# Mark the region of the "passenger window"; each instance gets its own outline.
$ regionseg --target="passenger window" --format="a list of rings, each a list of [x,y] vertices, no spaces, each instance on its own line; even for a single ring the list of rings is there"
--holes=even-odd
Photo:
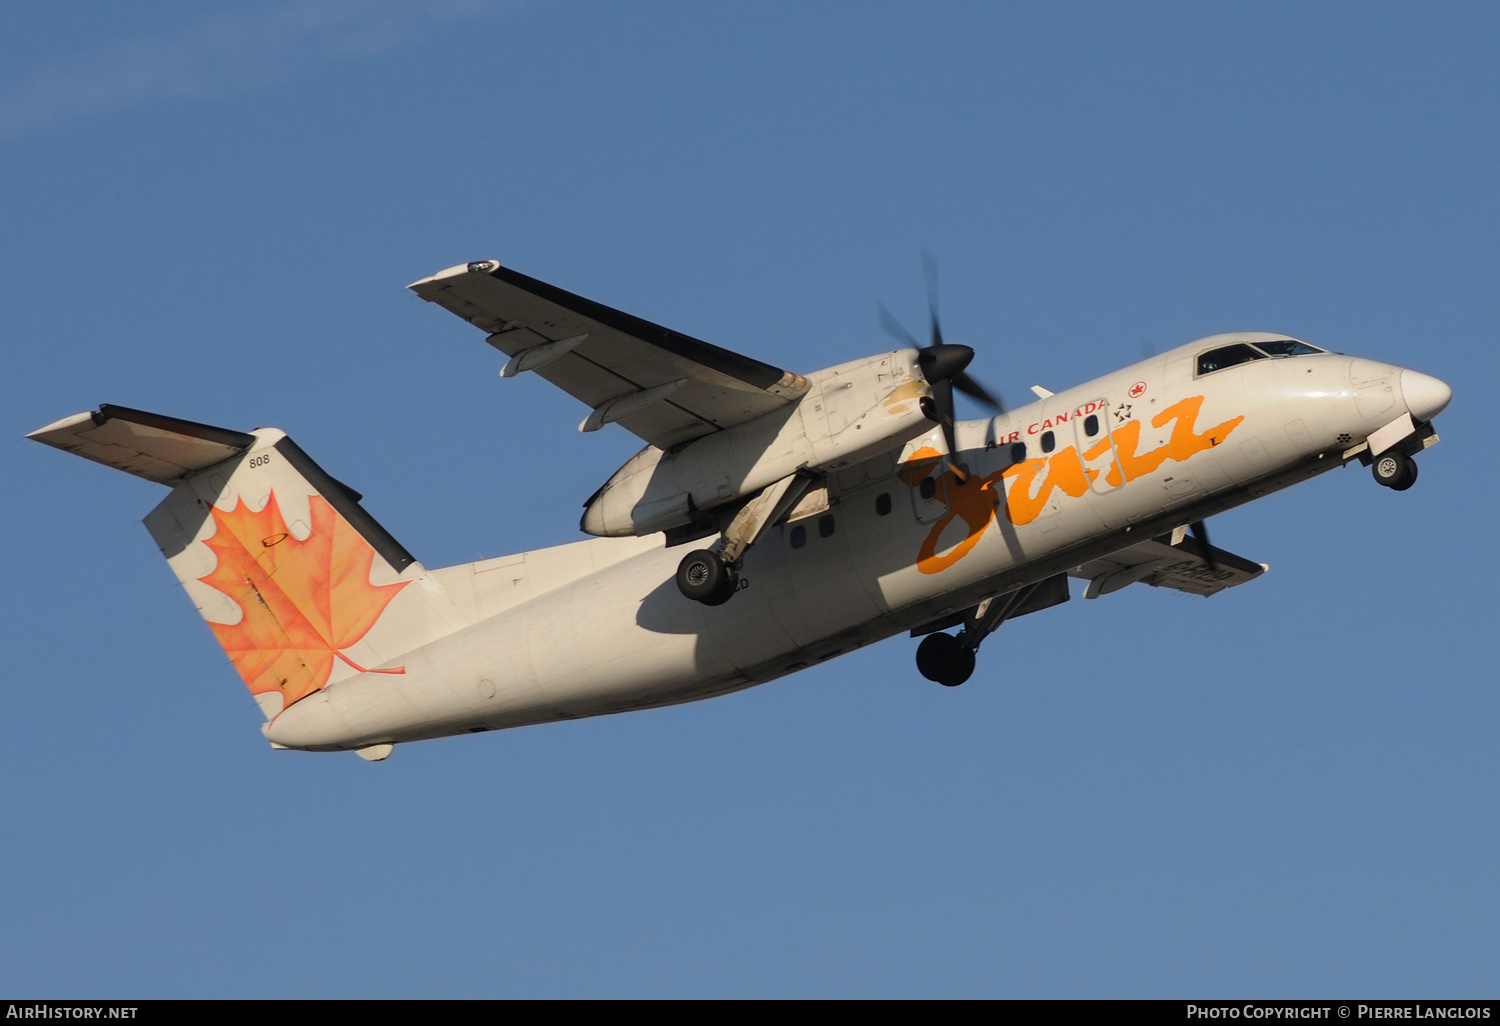
[[[835,519],[833,515],[827,514],[820,518],[818,523],[819,535],[824,538],[831,537],[835,532]]]
[[[936,479],[930,476],[923,479],[919,485],[919,493],[923,499],[933,499],[936,489]]]
[[[1237,344],[1210,351],[1199,356],[1197,364],[1197,375],[1204,375],[1233,366],[1259,359],[1265,359],[1266,355],[1245,344]]]
[[[890,513],[892,508],[892,500],[889,493],[880,493],[876,499],[875,506],[877,515],[884,516]]]
[[[1055,437],[1054,432],[1049,430],[1043,433],[1041,437],[1041,448],[1044,453],[1049,453],[1053,451],[1055,447]]]
[[[1025,461],[1027,453],[1025,442],[1014,442],[1010,448],[1010,456],[1012,464],[1017,464]]]
[[[793,548],[801,548],[806,544],[807,536],[805,525],[795,525],[790,532],[790,543]]]
[[[1086,419],[1084,425],[1086,435],[1091,438],[1097,435],[1099,431],[1099,421],[1098,416],[1090,414]]]

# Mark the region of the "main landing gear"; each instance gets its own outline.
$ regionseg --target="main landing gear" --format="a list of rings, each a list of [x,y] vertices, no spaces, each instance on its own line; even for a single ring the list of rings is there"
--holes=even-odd
[[[957,635],[930,633],[921,641],[916,654],[917,669],[923,677],[947,687],[955,687],[967,681],[975,671],[977,651],[983,641],[1013,615],[1036,607],[1027,605],[1033,598],[1044,599],[1048,592],[1040,590],[1049,583],[1045,581],[1029,585],[1003,595],[987,598],[965,614],[963,627]],[[1064,578],[1062,596],[1055,601],[1066,601],[1066,584]]]
[[[1417,479],[1417,465],[1411,457],[1398,451],[1388,451],[1375,458],[1372,464],[1372,472],[1377,483],[1397,491],[1403,491],[1411,487]]]
[[[706,549],[690,551],[680,563],[676,575],[676,581],[680,591],[687,598],[712,606],[723,604],[731,597],[738,586],[738,574],[735,564],[727,564],[718,554]]]
[[[766,531],[788,513],[814,482],[811,477],[798,473],[782,479],[764,488],[738,511],[723,530],[723,543],[717,551],[702,549],[691,551],[682,559],[676,574],[676,585],[685,597],[712,607],[726,602],[739,587],[738,568],[746,553]]]

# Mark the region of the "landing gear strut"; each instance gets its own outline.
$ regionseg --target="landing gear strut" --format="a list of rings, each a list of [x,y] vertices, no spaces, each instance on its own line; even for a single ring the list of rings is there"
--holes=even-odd
[[[718,554],[708,550],[700,549],[688,553],[680,563],[676,575],[676,582],[683,596],[706,605],[720,605],[732,596],[738,585],[738,575],[734,565],[725,563]]]
[[[1375,458],[1372,465],[1373,475],[1377,483],[1397,491],[1402,491],[1411,487],[1417,479],[1417,465],[1409,456],[1397,451],[1388,451]]]

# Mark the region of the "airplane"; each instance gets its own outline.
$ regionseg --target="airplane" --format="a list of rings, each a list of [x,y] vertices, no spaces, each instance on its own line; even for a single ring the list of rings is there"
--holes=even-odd
[[[1069,601],[1072,577],[1092,600],[1137,583],[1206,596],[1255,579],[1269,568],[1211,545],[1206,518],[1357,460],[1397,492],[1416,481],[1415,455],[1439,440],[1431,421],[1452,399],[1448,384],[1419,372],[1326,350],[1286,335],[1243,331],[1206,337],[1062,392],[1032,386],[1037,401],[1008,410],[966,373],[974,350],[942,340],[931,276],[932,342],[921,345],[881,309],[902,348],[805,374],[787,371],[643,320],[486,260],[457,265],[408,286],[418,296],[471,322],[506,359],[500,377],[538,376],[585,403],[584,433],[616,423],[646,444],[583,503],[585,541],[428,570],[363,508],[360,494],[331,476],[280,429],[231,430],[108,404],[45,426],[27,437],[171,488],[144,524],[261,709],[264,736],[276,750],[346,751],[377,762],[406,742],[678,704],[747,689],[901,633],[920,639],[915,658],[921,676],[951,688],[971,677],[982,642],[1007,621]],[[995,415],[973,421],[954,418],[955,388],[991,406]]]

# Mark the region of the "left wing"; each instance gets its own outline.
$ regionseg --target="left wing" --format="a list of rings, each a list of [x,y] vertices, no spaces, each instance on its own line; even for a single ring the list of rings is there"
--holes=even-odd
[[[593,408],[579,430],[594,430],[612,421],[662,449],[740,424],[790,405],[808,388],[804,378],[616,310],[501,266],[497,261],[481,261],[453,267],[408,286],[423,299],[440,304],[489,333],[488,343],[513,358],[502,373],[508,376],[530,369]]]
[[[1157,587],[1165,587],[1206,597],[1256,578],[1269,569],[1268,565],[1255,563],[1216,547],[1212,551],[1216,567],[1211,569],[1197,540],[1181,531],[1148,540],[1069,570],[1068,575],[1090,581],[1084,597],[1093,598],[1116,591],[1138,581]]]

